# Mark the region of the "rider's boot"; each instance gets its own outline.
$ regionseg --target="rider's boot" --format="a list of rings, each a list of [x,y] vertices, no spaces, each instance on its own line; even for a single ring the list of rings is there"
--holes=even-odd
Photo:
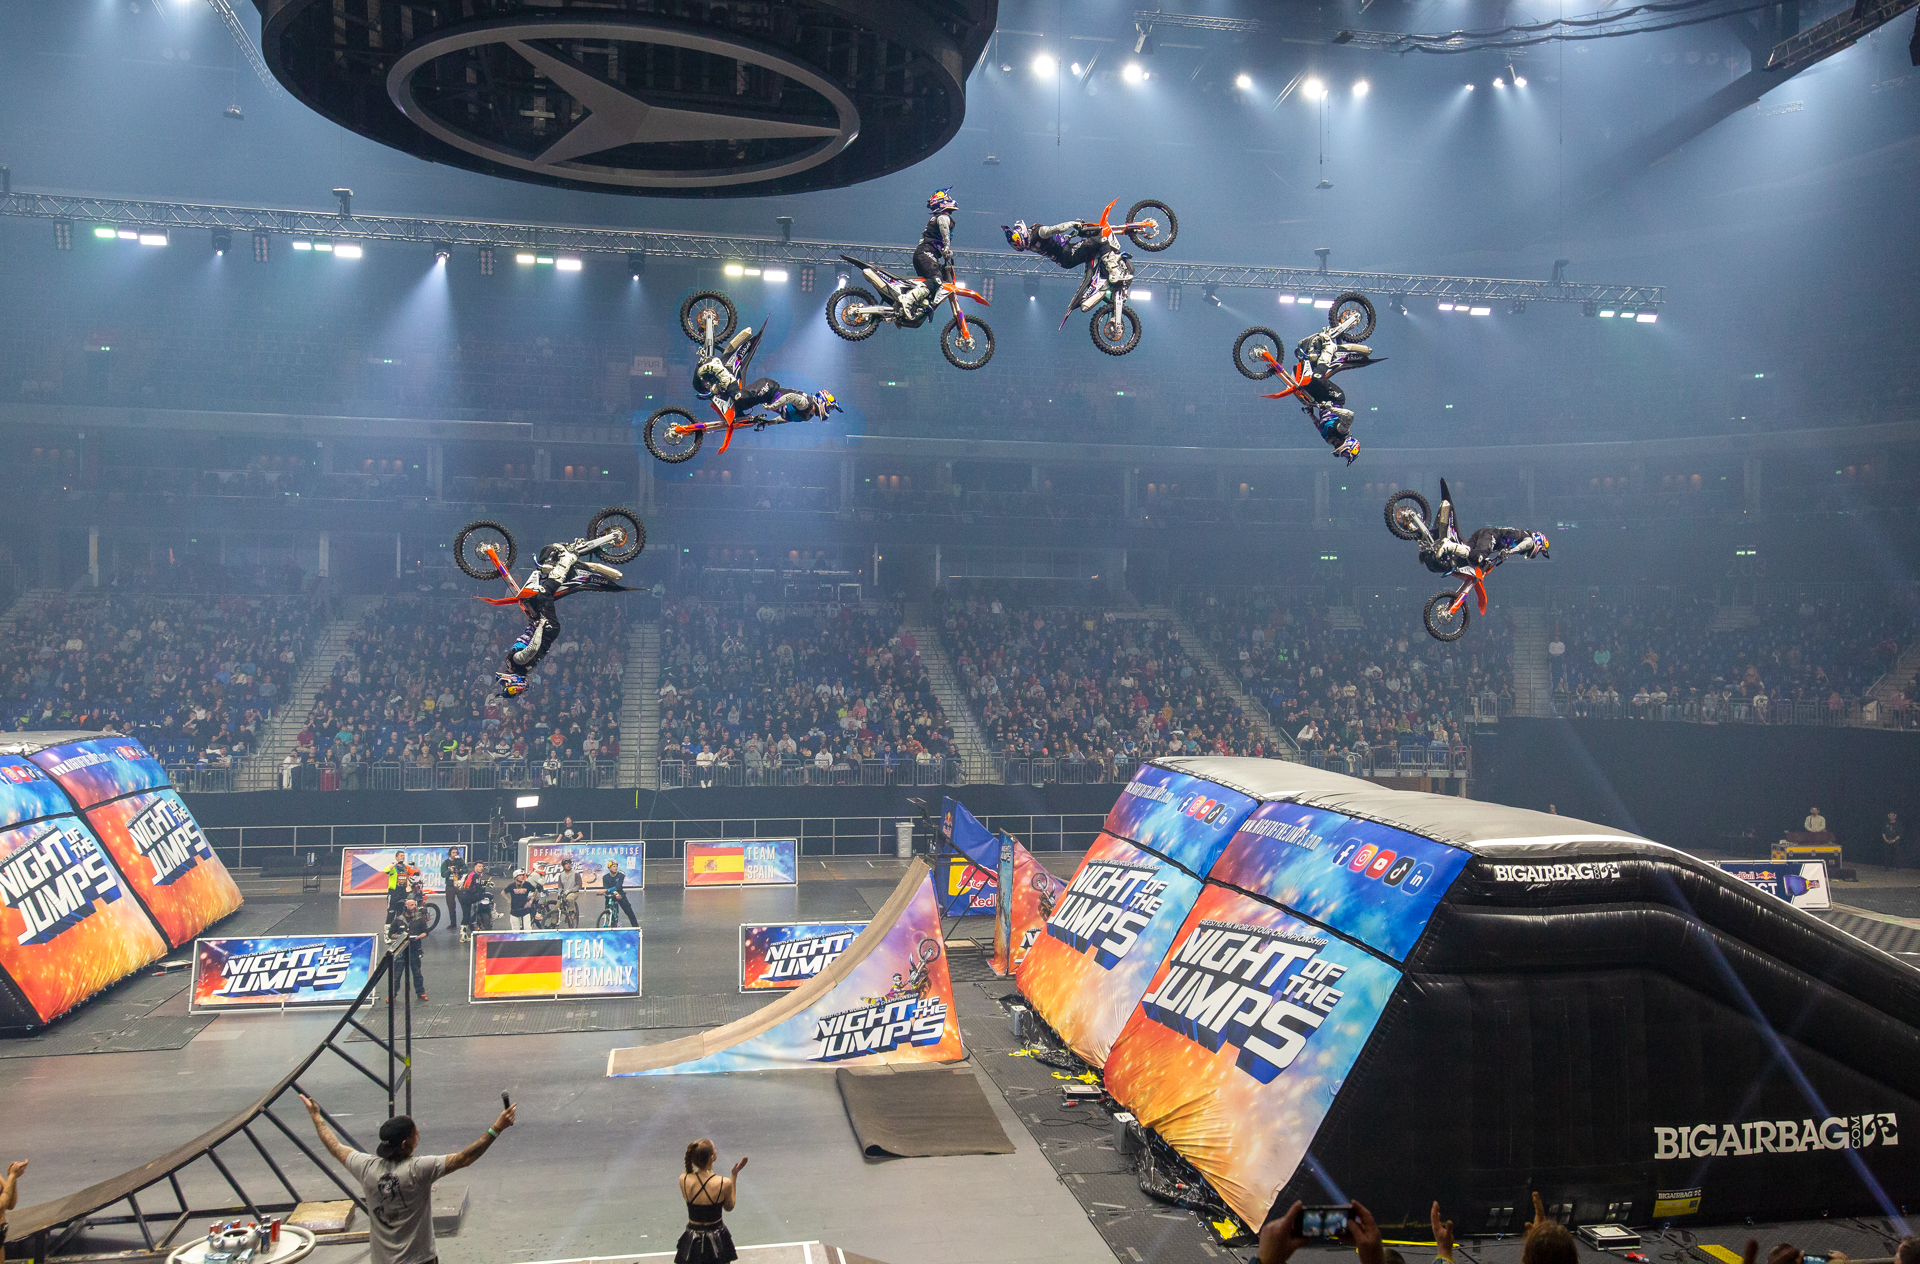
[[[610,566],[601,563],[589,561],[583,561],[579,563],[582,568],[611,581],[616,582],[622,580],[622,572]]]
[[[899,302],[905,319],[910,320],[916,319],[925,312],[930,296],[930,291],[924,279],[916,279],[908,284],[901,292]]]

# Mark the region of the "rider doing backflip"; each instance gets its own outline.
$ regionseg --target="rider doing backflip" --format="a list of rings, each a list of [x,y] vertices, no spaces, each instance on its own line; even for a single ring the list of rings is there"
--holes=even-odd
[[[1313,403],[1312,416],[1322,439],[1335,448],[1335,455],[1345,457],[1350,465],[1359,452],[1359,442],[1350,435],[1355,413],[1346,407],[1345,392],[1332,380],[1331,371],[1342,354],[1364,358],[1370,356],[1370,348],[1362,344],[1339,341],[1332,329],[1322,327],[1295,345],[1296,361],[1310,366],[1311,376],[1300,389]]]
[[[591,585],[594,591],[632,591],[619,585],[623,572],[602,563],[582,559],[565,546],[557,543],[545,546],[539,551],[536,569],[518,595],[518,604],[529,621],[526,630],[514,641],[505,658],[508,670],[494,674],[503,696],[515,697],[527,689],[527,677],[558,641],[560,629],[556,609],[558,601]]]
[[[1025,220],[1016,220],[1012,226],[1002,225],[1007,241],[1017,251],[1029,251],[1050,259],[1063,269],[1085,266],[1090,277],[1098,273],[1117,286],[1123,286],[1132,280],[1130,256],[1116,249],[1103,233],[1099,224],[1081,220],[1072,220],[1054,225],[1029,225]],[[1103,294],[1101,287],[1082,283],[1087,295],[1081,306],[1089,307],[1101,301]]]
[[[761,334],[748,327],[742,329],[724,344],[716,348],[712,357],[703,360],[695,369],[693,387],[699,398],[717,401],[720,409],[738,414],[755,407],[764,407],[785,422],[823,420],[833,411],[843,411],[832,391],[810,393],[783,388],[776,380],[766,377],[743,383],[730,366],[737,356],[742,366],[750,361]]]

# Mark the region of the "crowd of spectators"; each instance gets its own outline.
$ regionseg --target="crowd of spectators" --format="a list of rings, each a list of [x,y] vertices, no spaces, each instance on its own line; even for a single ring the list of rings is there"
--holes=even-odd
[[[0,678],[5,713],[12,729],[94,729],[136,735],[168,766],[199,764],[227,766],[256,747],[266,722],[285,700],[312,633],[331,617],[324,597],[190,598],[110,593],[52,597],[19,621],[15,653]]]
[[[626,608],[620,600],[573,600],[561,607],[561,637],[518,698],[497,698],[494,680],[510,643],[525,627],[517,611],[499,609],[437,591],[391,598],[368,614],[362,629],[320,692],[281,773],[282,785],[353,789],[368,784],[369,767],[388,766],[434,770],[432,784],[459,789],[473,784],[476,768],[517,767],[526,780],[555,784],[565,767],[611,771],[618,765],[623,678],[627,648]]]
[[[959,677],[995,751],[1008,756],[1119,764],[1173,754],[1272,754],[1267,737],[1202,665],[1191,659],[1167,621],[1120,616],[1115,611],[1035,608],[992,597],[954,594],[946,599],[940,615],[942,634]]]
[[[1464,751],[1462,726],[1473,713],[1495,714],[1503,691],[1511,704],[1511,630],[1498,610],[1476,619],[1467,638],[1447,644],[1424,635],[1416,605],[1384,599],[1335,610],[1282,591],[1256,589],[1186,594],[1181,603],[1197,633],[1306,755],[1350,759],[1363,766],[1379,751],[1424,748],[1429,755]]]
[[[903,628],[897,607],[873,613],[848,605],[807,614],[761,605],[750,615],[730,615],[730,604],[681,602],[667,605],[662,625],[660,702],[661,760],[694,766],[705,783],[730,766],[742,769],[749,779],[773,767],[810,765],[819,769],[934,762],[953,754],[953,730],[927,678],[914,637]]]
[[[1894,716],[1860,715],[1857,709],[1871,686],[1891,668],[1917,634],[1913,612],[1893,596],[1816,602],[1812,597],[1761,602],[1743,627],[1715,623],[1720,609],[1705,597],[1675,595],[1616,600],[1594,597],[1557,604],[1550,614],[1549,654],[1557,709],[1564,715],[1765,722],[1858,719],[1898,723],[1913,713],[1911,692],[1889,699]]]

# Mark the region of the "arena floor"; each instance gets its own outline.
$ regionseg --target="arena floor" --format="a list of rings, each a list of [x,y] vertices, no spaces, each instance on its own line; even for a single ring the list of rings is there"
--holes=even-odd
[[[869,1161],[858,1150],[833,1077],[815,1072],[611,1079],[603,1075],[608,1048],[668,1040],[743,1015],[764,1002],[737,993],[737,927],[740,922],[869,917],[903,870],[892,859],[809,861],[797,889],[685,892],[676,864],[649,865],[647,889],[632,894],[644,928],[643,1000],[612,1005],[571,1002],[471,1006],[465,999],[466,948],[444,926],[428,940],[428,1005],[416,1008],[415,1110],[427,1150],[455,1150],[490,1124],[502,1089],[521,1105],[520,1122],[475,1168],[448,1179],[467,1186],[469,1206],[459,1235],[442,1243],[443,1259],[475,1264],[592,1259],[670,1252],[684,1219],[674,1181],[687,1140],[711,1135],[725,1163],[751,1155],[730,1225],[738,1244],[822,1241],[892,1264],[926,1261],[1075,1264],[1221,1261],[1250,1253],[1222,1249],[1192,1214],[1147,1200],[1110,1144],[1105,1117],[1065,1106],[1049,1069],[1015,1052],[998,998],[1012,990],[985,970],[984,954],[954,946],[955,997],[974,1067],[1017,1153],[1004,1156]],[[132,1167],[211,1127],[275,1082],[335,1021],[334,1015],[189,1016],[185,972],[127,981],[41,1037],[0,1042],[5,1157],[31,1157],[22,1203],[61,1195]],[[247,878],[243,933],[378,930],[385,902],[302,890],[299,880]],[[1920,875],[1866,869],[1835,896],[1899,937],[1891,950],[1920,951]],[[303,1083],[364,1137],[384,1113],[383,1095],[342,1061],[326,1058]],[[1843,1249],[1858,1259],[1883,1255],[1884,1235],[1871,1221],[1758,1229],[1764,1240]],[[1720,1241],[1736,1248],[1749,1229],[1670,1236],[1682,1259],[1713,1264],[1700,1246]],[[104,1252],[136,1245],[104,1230],[88,1233],[81,1249]],[[987,919],[948,922],[949,940],[990,935]],[[365,1245],[322,1248],[320,1264],[356,1264]],[[1475,1245],[1474,1259],[1506,1264],[1515,1242]],[[1048,854],[1048,867],[1069,875],[1079,857]],[[377,1054],[374,1045],[348,1043],[356,1057]],[[296,1173],[303,1192],[319,1178]]]

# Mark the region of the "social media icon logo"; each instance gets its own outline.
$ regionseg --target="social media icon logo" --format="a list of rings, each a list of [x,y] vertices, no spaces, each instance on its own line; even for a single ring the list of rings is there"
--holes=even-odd
[[[1402,856],[1396,860],[1383,879],[1386,885],[1393,886],[1399,885],[1401,882],[1414,867],[1416,863],[1412,857]]]
[[[1348,865],[1349,869],[1357,873],[1364,873],[1379,849],[1374,844],[1367,844],[1361,848]]]
[[[1389,849],[1381,849],[1367,867],[1366,873],[1368,877],[1375,880],[1382,878],[1396,859],[1396,853]]]
[[[1349,840],[1334,854],[1332,863],[1337,867],[1347,865],[1360,846],[1360,842]]]
[[[1411,894],[1421,891],[1434,875],[1434,868],[1431,863],[1421,862],[1406,876],[1400,885],[1401,891]]]

